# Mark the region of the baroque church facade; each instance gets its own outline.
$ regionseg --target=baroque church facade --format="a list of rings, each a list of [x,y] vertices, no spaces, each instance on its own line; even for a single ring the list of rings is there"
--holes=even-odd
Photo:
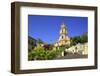
[[[58,47],[63,45],[66,46],[70,46],[71,41],[68,35],[68,29],[64,23],[62,23],[60,28],[59,37],[59,38],[55,44],[54,43],[55,49],[54,47],[55,50],[60,48]],[[63,57],[65,52],[74,53],[72,54],[77,53],[81,53],[81,55],[88,55],[88,43],[87,42],[83,44],[80,44],[80,43],[74,46],[72,46],[69,48],[67,50],[67,47],[63,53],[62,51],[62,55]],[[77,51],[76,49],[77,47]]]
[[[61,26],[59,34],[59,38],[55,44],[53,45],[56,47],[64,45],[68,46],[67,45],[69,46],[70,44],[70,38],[68,36],[68,29],[64,23],[62,23]]]

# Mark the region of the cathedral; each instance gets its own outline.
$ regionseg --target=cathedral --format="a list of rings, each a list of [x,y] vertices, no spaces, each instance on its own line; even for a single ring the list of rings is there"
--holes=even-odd
[[[68,45],[69,47],[70,43],[70,38],[68,36],[68,30],[65,24],[63,22],[61,25],[59,36],[59,38],[55,44],[54,43],[55,47],[56,47],[64,45]]]

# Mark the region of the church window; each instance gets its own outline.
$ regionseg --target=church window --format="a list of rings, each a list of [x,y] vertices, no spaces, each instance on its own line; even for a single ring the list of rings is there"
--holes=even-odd
[[[63,35],[62,38],[63,40]]]

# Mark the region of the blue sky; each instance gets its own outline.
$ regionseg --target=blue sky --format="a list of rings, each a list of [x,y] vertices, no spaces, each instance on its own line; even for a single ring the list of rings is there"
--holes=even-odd
[[[36,39],[40,39],[47,43],[50,43],[48,44],[56,42],[59,37],[60,25],[61,27],[62,22],[64,22],[64,23],[68,29],[68,36],[70,37],[79,36],[83,34],[84,33],[88,32],[88,19],[87,17],[83,17],[67,16],[53,16],[37,15],[28,15],[28,36],[30,36]]]

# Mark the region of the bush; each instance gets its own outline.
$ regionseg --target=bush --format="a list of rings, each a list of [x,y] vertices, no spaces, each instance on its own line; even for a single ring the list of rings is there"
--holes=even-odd
[[[36,49],[31,51],[31,52],[28,53],[28,60],[49,60],[53,59],[57,57],[59,53],[59,51],[49,50],[44,50],[44,48],[42,47],[40,48],[36,48]]]

